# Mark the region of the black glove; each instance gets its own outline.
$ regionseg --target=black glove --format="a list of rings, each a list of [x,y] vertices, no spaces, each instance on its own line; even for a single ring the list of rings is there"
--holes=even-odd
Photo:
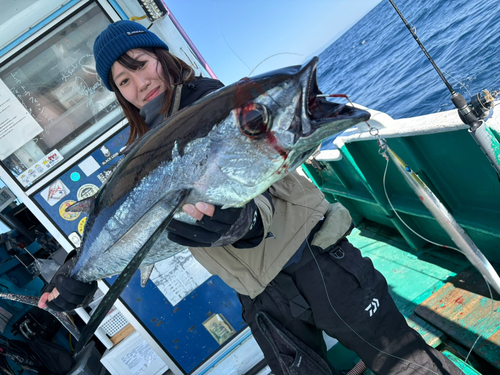
[[[91,300],[97,288],[97,282],[85,283],[80,282],[68,276],[67,276],[74,265],[76,252],[71,252],[67,257],[65,262],[54,275],[50,282],[42,293],[48,292],[49,293],[56,287],[60,294],[58,297],[47,303],[48,307],[55,311],[69,311],[81,306],[88,304]]]
[[[224,246],[230,244],[239,248],[249,248],[257,246],[261,241],[263,234],[263,226],[257,206],[253,200],[242,208],[233,208],[223,209],[219,206],[215,206],[214,214],[212,217],[205,215],[194,225],[189,224],[173,219],[167,228],[169,240],[188,247],[211,247]]]
[[[47,306],[54,311],[68,311],[73,310],[80,306],[88,304],[93,296],[97,289],[97,282],[93,281],[90,283],[84,283],[62,274],[56,274],[52,281],[59,292],[59,296],[51,301],[47,302]],[[47,290],[49,293],[53,288],[51,290]]]

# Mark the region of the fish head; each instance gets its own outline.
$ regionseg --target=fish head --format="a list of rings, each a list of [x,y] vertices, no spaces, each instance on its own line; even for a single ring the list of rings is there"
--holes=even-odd
[[[217,148],[225,151],[219,154],[216,165],[224,172],[228,178],[247,186],[270,185],[302,164],[318,147],[326,139],[353,126],[362,121],[368,120],[371,115],[367,112],[349,105],[335,103],[319,96],[320,92],[317,81],[317,71],[318,57],[301,66],[294,66],[281,69],[250,78],[244,78],[225,90],[221,97],[227,96],[229,102],[215,106],[221,108],[231,108],[229,113],[220,112],[219,128],[224,129],[226,140]]]

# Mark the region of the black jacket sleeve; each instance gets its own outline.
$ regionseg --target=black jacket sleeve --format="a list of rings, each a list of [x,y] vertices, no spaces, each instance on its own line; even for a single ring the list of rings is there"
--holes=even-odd
[[[215,79],[202,77],[198,77],[194,79],[194,80],[187,84],[184,84],[182,89],[181,98],[180,109],[187,107],[206,95],[224,86],[220,81]]]

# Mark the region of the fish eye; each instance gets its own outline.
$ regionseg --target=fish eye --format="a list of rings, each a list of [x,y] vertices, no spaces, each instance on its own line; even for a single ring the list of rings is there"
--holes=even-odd
[[[241,131],[246,135],[251,138],[258,137],[265,133],[269,131],[269,118],[266,107],[258,103],[249,103],[240,111],[239,120],[239,126]]]

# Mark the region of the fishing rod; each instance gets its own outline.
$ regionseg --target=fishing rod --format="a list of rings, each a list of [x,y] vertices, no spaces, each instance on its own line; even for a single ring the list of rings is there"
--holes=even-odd
[[[381,155],[388,160],[391,159],[412,189],[461,251],[496,291],[500,294],[500,278],[489,262],[435,195],[415,173],[388,146],[386,140],[378,135],[378,129],[373,134],[377,139]],[[420,41],[414,30],[408,23],[393,1],[388,0],[401,18],[412,35],[442,79],[452,95],[451,100],[457,108],[462,121],[470,127],[469,131],[491,163],[500,179],[500,136],[496,137],[494,133],[486,126],[483,118],[487,117],[489,111],[494,105],[494,100],[498,92],[491,94],[484,89],[483,93],[489,93],[481,97],[479,93],[471,103],[467,103],[464,97],[453,89]],[[370,134],[372,134],[371,126],[367,123],[370,129]]]
[[[451,93],[451,100],[457,109],[461,120],[470,127],[469,132],[490,162],[497,174],[500,181],[500,135],[496,132],[491,130],[485,123],[484,119],[489,115],[489,111],[494,107],[494,101],[499,93],[498,91],[490,92],[485,90],[473,96],[468,104],[467,100],[461,94],[456,92],[447,80],[418,37],[414,28],[407,21],[396,5],[393,0],[388,0],[402,20],[409,31]]]

